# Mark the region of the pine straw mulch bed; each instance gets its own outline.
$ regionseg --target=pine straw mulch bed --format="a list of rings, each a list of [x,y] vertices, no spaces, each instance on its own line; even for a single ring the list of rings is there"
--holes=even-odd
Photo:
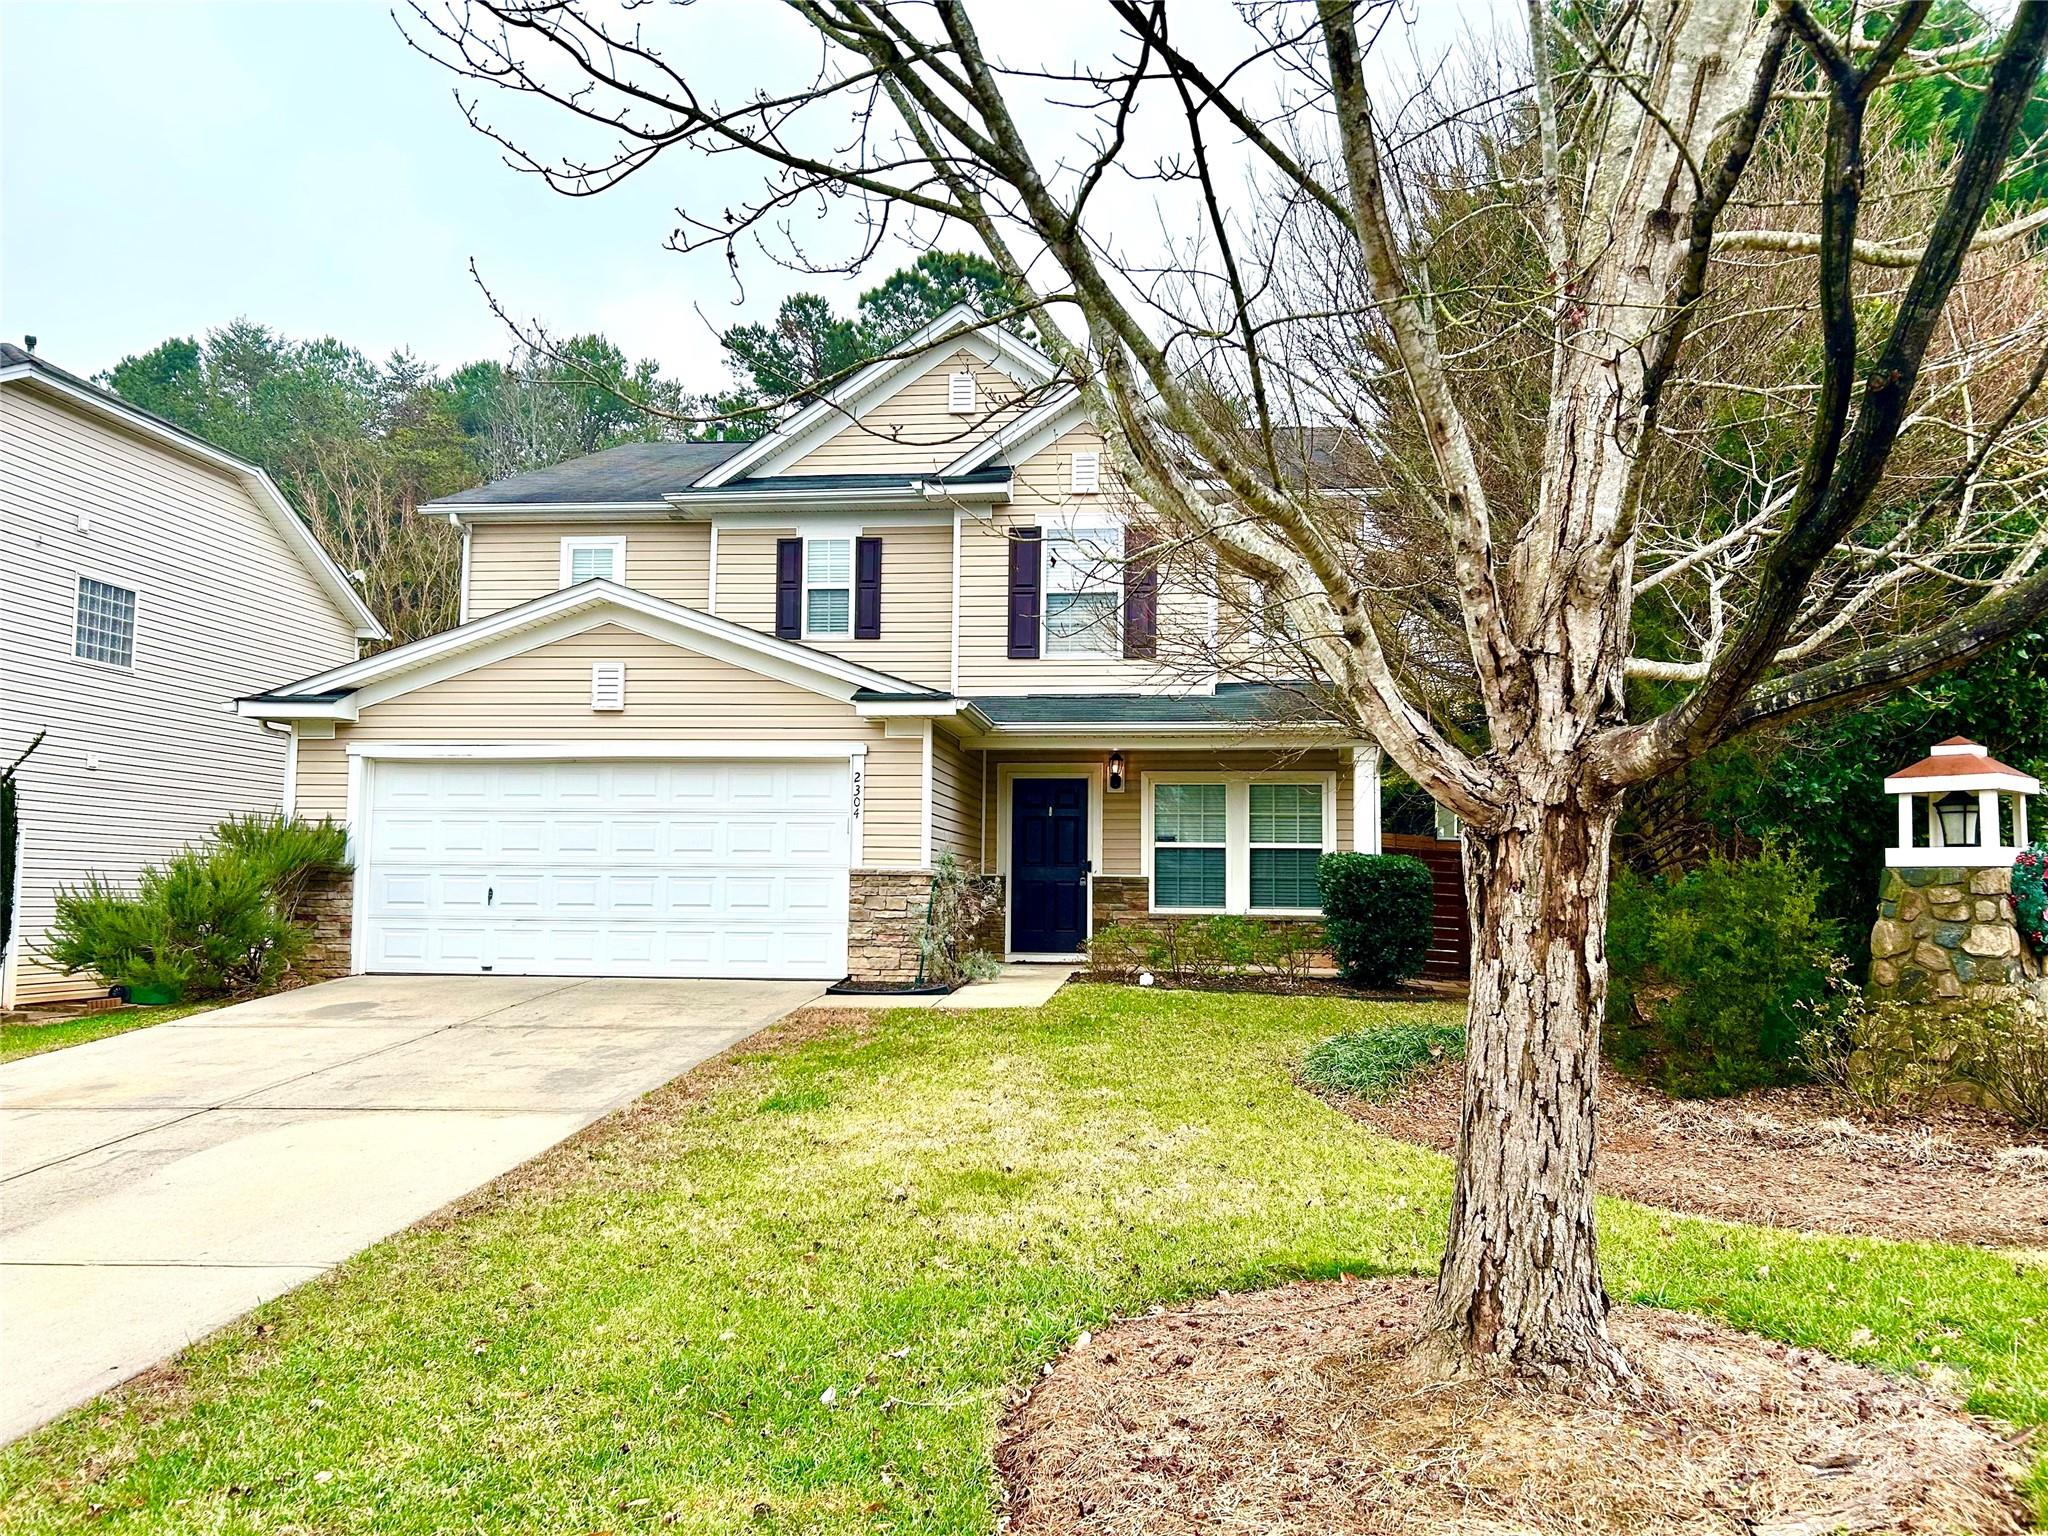
[[[1469,986],[1463,981],[1418,978],[1387,989],[1358,988],[1331,974],[1300,974],[1296,975],[1226,972],[1208,976],[1156,977],[1151,988],[1162,991],[1188,991],[1283,996],[1332,997],[1355,1001],[1398,1002],[1457,1002],[1469,996]],[[1073,979],[1080,983],[1135,986],[1137,972],[1091,969],[1080,972]]]
[[[1960,1106],[1943,1107],[1916,1121],[1883,1122],[1845,1117],[1839,1104],[1815,1088],[1777,1089],[1720,1101],[1682,1101],[1610,1073],[1601,1079],[1597,1176],[1601,1192],[1643,1204],[1746,1223],[1857,1235],[2032,1249],[2048,1248],[2048,1147],[1997,1116]],[[1458,1130],[1463,1063],[1449,1059],[1418,1076],[1392,1100],[1380,1103],[1337,1097],[1338,1107],[1384,1134],[1450,1153]]]
[[[1150,1536],[1184,1533],[1457,1533],[1461,1536],[1678,1536],[1823,1536],[1834,1531],[2016,1533],[2026,1529],[2017,1443],[1917,1387],[1829,1358],[1651,1308],[1617,1308],[1611,1326],[1647,1384],[1641,1401],[1606,1406],[1480,1381],[1421,1384],[1395,1367],[1425,1314],[1425,1282],[1344,1280],[1208,1300],[1085,1335],[1006,1419],[999,1450],[1012,1536],[1049,1532]]]

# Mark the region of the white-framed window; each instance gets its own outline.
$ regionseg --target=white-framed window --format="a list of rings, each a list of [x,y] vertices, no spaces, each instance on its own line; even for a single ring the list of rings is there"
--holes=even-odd
[[[1151,786],[1153,905],[1166,910],[1223,911],[1227,900],[1228,786],[1222,782],[1192,783],[1161,782]]]
[[[854,540],[850,537],[817,537],[805,539],[803,574],[803,633],[808,637],[844,637],[852,632],[852,587]]]
[[[1322,854],[1335,850],[1335,774],[1320,773],[1247,774],[1176,772],[1143,776],[1143,842],[1153,910],[1161,912],[1223,912],[1266,916],[1315,914],[1321,909],[1315,869]]]
[[[600,579],[620,584],[625,582],[625,538],[613,536],[593,537],[563,537],[560,542],[560,587],[568,587],[587,580]]]
[[[977,408],[977,394],[976,377],[972,371],[961,370],[950,373],[948,377],[948,411],[952,414],[972,414]]]
[[[1122,560],[1120,530],[1103,528],[1047,529],[1044,536],[1044,648],[1047,655],[1118,655],[1121,650]]]
[[[77,582],[74,619],[74,657],[85,661],[126,669],[133,667],[138,593],[132,588],[82,575]]]
[[[1254,782],[1248,785],[1248,855],[1249,907],[1253,912],[1315,909],[1321,906],[1315,868],[1324,848],[1324,793],[1322,784],[1295,782]]]
[[[1070,494],[1096,494],[1100,488],[1100,452],[1095,450],[1073,452],[1070,457]]]

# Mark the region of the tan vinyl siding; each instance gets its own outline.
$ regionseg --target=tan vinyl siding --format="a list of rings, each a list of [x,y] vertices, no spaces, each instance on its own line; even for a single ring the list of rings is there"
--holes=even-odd
[[[932,805],[934,854],[949,850],[971,865],[978,861],[982,835],[982,753],[966,751],[948,731],[934,727]]]
[[[848,473],[930,473],[941,469],[962,455],[982,435],[1001,428],[1028,400],[1005,410],[1005,403],[1020,400],[1020,387],[1010,376],[987,366],[964,349],[932,367],[893,396],[847,424],[826,441],[803,456],[781,473],[803,476]],[[953,415],[948,409],[948,376],[962,369],[971,369],[977,377],[977,409],[973,415]]]
[[[349,661],[357,652],[353,620],[340,612],[252,496],[234,476],[73,410],[20,384],[0,388],[0,612],[5,615],[0,661],[0,759],[11,760],[40,729],[48,736],[21,772],[23,838],[15,1000],[38,1001],[102,991],[101,982],[49,972],[32,958],[53,916],[53,890],[96,872],[123,884],[232,813],[277,810],[283,793],[284,737],[233,713],[233,699]],[[76,660],[72,653],[76,584],[81,573],[137,591],[134,666],[124,670]]]
[[[1100,494],[1077,497],[1069,494],[1070,458],[1075,451],[1101,451],[1101,437],[1091,426],[1067,433],[1016,468],[1010,507],[962,518],[960,593],[959,692],[966,694],[1109,692],[1179,692],[1205,673],[1198,660],[1206,654],[1213,602],[1207,594],[1168,575],[1160,584],[1158,660],[1126,660],[1119,656],[1042,656],[1034,661],[1008,658],[1009,528],[1042,524],[1055,516],[1086,527],[1090,509],[1100,510],[1103,527],[1116,524],[1122,498],[1105,455]]]
[[[1328,748],[1290,752],[1250,750],[1126,752],[1125,791],[1104,793],[1102,806],[1103,858],[1101,873],[1108,875],[1142,874],[1142,804],[1144,775],[1177,771],[1336,775],[1336,848],[1352,847],[1353,811],[1352,766],[1348,755]],[[1061,764],[1106,763],[1107,753],[1049,750],[1042,753],[1001,752],[988,754],[988,803],[985,812],[984,856],[990,868],[996,868],[999,768],[1040,762]]]
[[[364,709],[357,723],[340,726],[333,741],[301,741],[299,777],[300,806],[307,813],[346,814],[348,743],[399,740],[452,744],[507,743],[559,744],[569,757],[577,743],[612,741],[824,741],[865,745],[864,867],[918,865],[924,812],[922,745],[918,738],[886,738],[877,724],[859,719],[850,705],[614,625],[603,625]],[[597,661],[626,662],[626,709],[601,713],[589,709],[590,666]]]
[[[561,544],[564,537],[625,539],[625,585],[699,610],[707,606],[710,538],[708,524],[666,521],[609,524],[527,523],[477,523],[469,529],[469,577],[467,618],[473,620],[556,591],[560,588]]]
[[[858,534],[882,539],[881,638],[869,642],[848,637],[808,638],[805,643],[925,687],[947,689],[951,676],[952,574],[952,530],[949,524],[874,525],[858,529]],[[774,630],[776,540],[797,535],[797,528],[720,527],[718,538],[718,616],[772,634]]]

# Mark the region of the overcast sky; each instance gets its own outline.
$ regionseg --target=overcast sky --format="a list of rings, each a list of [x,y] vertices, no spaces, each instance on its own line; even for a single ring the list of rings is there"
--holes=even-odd
[[[597,329],[699,388],[723,382],[713,328],[765,315],[797,286],[832,292],[840,303],[909,256],[895,251],[861,284],[793,276],[758,257],[744,264],[745,303],[716,253],[682,256],[661,249],[684,191],[703,207],[743,197],[756,179],[741,160],[674,159],[604,196],[571,201],[504,167],[495,147],[464,124],[452,98],[453,77],[407,48],[385,6],[372,0],[157,0],[148,4],[0,0],[0,337],[38,336],[41,353],[79,372],[96,372],[171,335],[196,335],[241,315],[296,336],[333,335],[377,357],[403,345],[440,368],[508,351],[508,338],[469,279],[470,259],[517,315],[540,315],[557,331]],[[730,0],[649,15],[654,25],[692,29],[686,51],[718,85],[780,79],[806,61],[770,0]],[[1084,43],[1103,9],[1089,0],[1007,0],[987,14],[995,43],[1013,48]],[[1224,0],[1199,0],[1174,16],[1180,40],[1235,30]],[[1429,0],[1424,18],[1457,13],[1447,0]]]

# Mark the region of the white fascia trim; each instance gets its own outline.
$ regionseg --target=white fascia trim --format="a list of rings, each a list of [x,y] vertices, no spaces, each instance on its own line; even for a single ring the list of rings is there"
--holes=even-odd
[[[1887,794],[1921,794],[1992,790],[2006,793],[2032,795],[2041,793],[2041,782],[2034,777],[2016,774],[1979,773],[1955,775],[1904,777],[1888,777],[1882,786]]]
[[[264,721],[290,722],[313,720],[352,722],[358,718],[357,698],[352,696],[332,701],[317,701],[267,702],[249,699],[236,700],[235,713],[240,718]]]
[[[571,616],[592,615],[591,623],[617,622],[769,675],[798,674],[804,686],[842,698],[861,687],[883,692],[917,692],[915,684],[828,653],[797,645],[616,583],[594,580],[548,594],[459,627],[296,682],[275,692],[316,693],[359,687],[426,667],[430,662],[480,648],[510,636],[519,640],[508,655],[544,642],[524,635]],[[485,663],[472,661],[456,668],[457,673]],[[848,685],[845,689],[818,686],[827,682]]]
[[[767,474],[796,459],[866,411],[880,404],[964,346],[991,366],[998,367],[1028,387],[1042,387],[1058,375],[1052,360],[986,319],[970,306],[960,303],[897,347],[903,355],[871,364],[745,450],[723,462],[696,482],[698,487],[719,486],[764,469]]]
[[[1086,722],[993,722],[989,732],[997,737],[1087,733],[1095,738],[1199,738],[1208,741],[1220,736],[1260,736],[1277,732],[1294,736],[1327,737],[1331,746],[1355,745],[1356,738],[1327,723],[1216,721],[1212,722],[1152,723]]]
[[[1152,752],[1173,751],[1209,752],[1267,747],[1289,751],[1347,747],[1356,739],[1348,736],[1305,736],[1290,734],[1279,745],[1260,738],[1267,733],[1242,731],[1162,735],[1153,730],[1105,725],[1087,728],[1067,727],[1021,737],[1009,727],[991,725],[969,741],[976,750],[998,750],[1008,747],[1042,750],[1105,751],[1115,748]]]
[[[908,514],[942,516],[943,508],[933,508],[933,502],[1008,504],[1012,487],[1004,482],[958,486],[938,485],[931,479],[920,479],[905,487],[806,487],[802,482],[805,477],[789,477],[774,485],[734,492],[678,492],[669,498],[669,506],[678,513],[704,514],[717,519],[733,520],[734,515],[775,511],[798,512],[820,507],[833,511],[864,508]]]
[[[621,760],[860,760],[869,750],[865,744],[836,741],[722,740],[718,741],[610,740],[558,740],[491,743],[460,743],[405,741],[350,742],[345,749],[350,759],[532,761]]]
[[[354,586],[287,501],[264,470],[181,431],[56,378],[28,363],[0,370],[0,384],[20,382],[56,394],[87,413],[120,423],[127,429],[223,471],[240,481],[320,586],[354,626],[356,639],[387,639],[387,633],[363,601]]]
[[[963,475],[984,467],[997,458],[1027,459],[1068,431],[1090,419],[1078,393],[1071,388],[980,441],[940,471],[942,477]]]

